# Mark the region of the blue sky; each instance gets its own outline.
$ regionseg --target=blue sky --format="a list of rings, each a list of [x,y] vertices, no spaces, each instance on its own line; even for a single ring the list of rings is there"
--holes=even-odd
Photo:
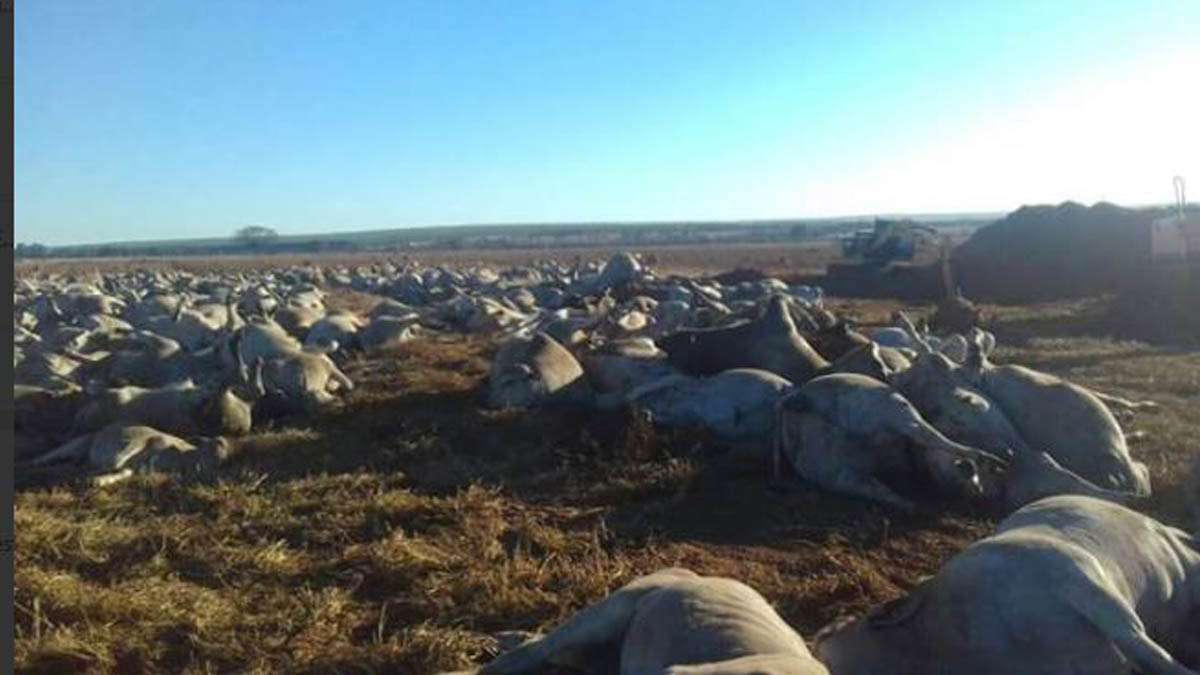
[[[1200,1],[1152,1],[842,2],[561,1],[309,1],[41,0],[21,4],[15,16],[16,240],[51,244],[224,235],[251,223],[299,233],[461,223],[772,218],[907,212],[1004,211],[1026,203],[1109,200],[1121,203],[1166,202],[1176,172],[1200,184]]]

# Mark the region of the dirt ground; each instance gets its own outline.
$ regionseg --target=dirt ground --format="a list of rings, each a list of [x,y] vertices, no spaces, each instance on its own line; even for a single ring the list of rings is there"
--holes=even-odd
[[[821,493],[794,479],[780,488],[768,487],[769,461],[729,451],[699,432],[659,431],[632,413],[485,411],[476,402],[495,345],[483,340],[457,338],[420,341],[386,352],[352,358],[345,369],[358,385],[341,411],[275,425],[243,440],[215,483],[189,484],[158,478],[136,479],[103,489],[70,486],[26,491],[16,497],[16,664],[18,672],[173,673],[427,673],[472,666],[493,654],[497,630],[548,630],[576,610],[639,575],[670,564],[737,578],[761,591],[796,629],[808,637],[828,621],[897,596],[994,526],[989,515],[940,507],[934,515],[904,516],[882,507]],[[1200,352],[1114,339],[1099,319],[1105,303],[1097,300],[987,309],[1002,346],[996,360],[1024,363],[1115,394],[1158,400],[1163,409],[1140,414],[1134,426],[1150,435],[1133,450],[1151,469],[1156,494],[1141,507],[1166,521],[1185,525],[1184,467],[1199,452]],[[864,322],[883,320],[899,305],[893,301],[833,301]],[[365,309],[375,300],[358,294],[339,294],[338,304]],[[740,267],[736,254],[727,254],[718,268]]]

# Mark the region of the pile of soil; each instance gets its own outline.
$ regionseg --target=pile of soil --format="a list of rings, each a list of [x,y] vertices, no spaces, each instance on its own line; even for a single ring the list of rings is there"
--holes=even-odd
[[[724,285],[733,285],[748,282],[756,282],[768,278],[767,274],[756,268],[748,268],[740,267],[715,275],[712,279]]]
[[[1135,279],[1149,259],[1151,222],[1168,214],[1164,208],[1131,209],[1101,202],[1089,207],[1073,202],[1066,202],[1057,206],[1025,206],[994,223],[977,230],[969,240],[955,249],[952,258],[956,281],[966,295],[974,299],[1005,302],[1054,299],[1120,291]]]
[[[929,302],[941,297],[940,271],[937,265],[917,265],[906,263],[895,263],[885,266],[856,263],[831,263],[827,267],[825,276],[799,279],[784,278],[791,283],[808,283],[822,286],[828,295],[849,298],[892,298],[913,302]]]

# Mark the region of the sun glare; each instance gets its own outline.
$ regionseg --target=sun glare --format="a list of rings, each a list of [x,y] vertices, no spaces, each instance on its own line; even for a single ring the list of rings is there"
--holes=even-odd
[[[790,195],[777,194],[776,199],[791,201],[794,211],[797,199],[808,213],[849,213],[845,205],[854,204],[853,213],[892,212],[933,212],[946,203],[976,210],[1009,210],[1026,203],[1057,203],[1065,198],[1085,203],[1108,201],[1124,204],[1166,203],[1171,200],[1171,179],[1175,174],[1200,180],[1200,92],[1188,84],[1200,68],[1200,49],[1178,49],[1147,59],[1097,71],[1089,77],[1061,83],[1060,88],[1033,97],[1033,102],[997,110],[972,122],[950,128],[906,154],[881,158],[852,175],[831,175],[827,179],[810,182]]]

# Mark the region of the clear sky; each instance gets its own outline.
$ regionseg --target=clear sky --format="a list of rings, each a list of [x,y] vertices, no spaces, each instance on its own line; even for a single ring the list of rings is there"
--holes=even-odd
[[[745,1],[667,0],[316,1],[294,0],[32,0],[18,4],[15,19],[16,240],[51,244],[225,235],[252,223],[290,234],[459,223],[772,218],[908,212],[1006,211],[1027,203],[1106,200],[1130,204],[1169,202],[1172,176],[1182,172],[1200,192],[1200,0]]]

